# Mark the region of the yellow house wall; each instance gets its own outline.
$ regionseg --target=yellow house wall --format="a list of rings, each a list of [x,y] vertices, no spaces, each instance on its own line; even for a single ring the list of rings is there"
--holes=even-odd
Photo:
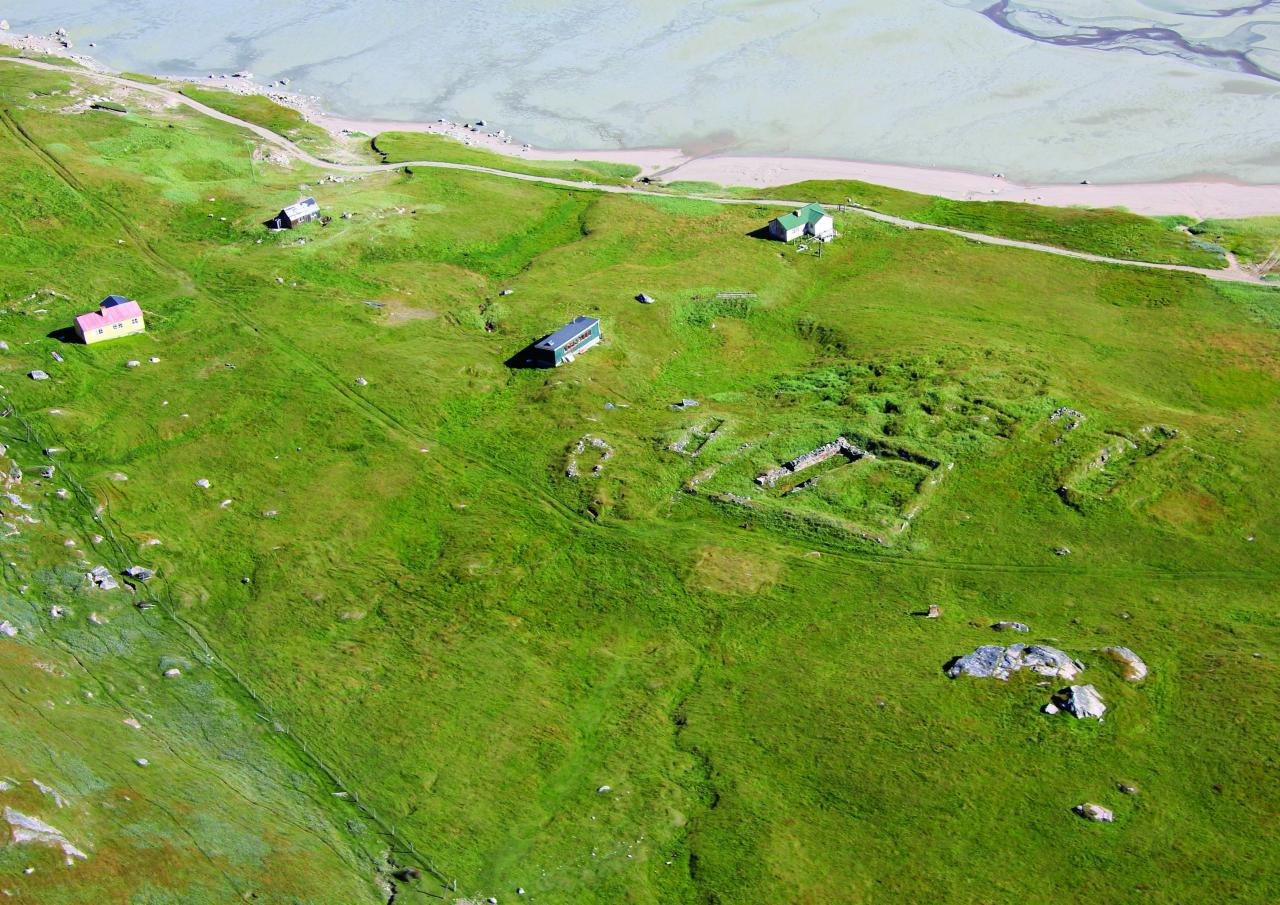
[[[81,337],[85,344],[91,344],[134,334],[145,332],[145,318],[140,316],[137,324],[131,323],[131,319],[120,324],[117,330],[114,325],[106,325],[100,334],[96,328]]]

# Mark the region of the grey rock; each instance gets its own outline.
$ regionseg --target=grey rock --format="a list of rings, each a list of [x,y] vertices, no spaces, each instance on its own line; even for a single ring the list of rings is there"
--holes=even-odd
[[[1095,687],[1091,685],[1073,685],[1066,689],[1060,694],[1062,708],[1078,719],[1090,718],[1101,719],[1107,708]]]
[[[49,379],[49,375],[42,370],[36,369],[29,372],[30,379],[40,381]]]
[[[1132,784],[1120,783],[1117,787],[1120,792],[1126,795],[1134,795],[1138,793],[1138,788]]]
[[[1032,645],[1026,649],[1024,664],[1027,668],[1041,675],[1060,678],[1069,681],[1075,677],[1084,667],[1082,663],[1071,658],[1061,650],[1045,645]]]
[[[1112,646],[1101,649],[1103,654],[1120,665],[1127,681],[1136,682],[1143,680],[1148,674],[1149,670],[1144,661],[1134,652],[1126,647]]]
[[[1048,715],[1055,715],[1061,711],[1058,706],[1051,701],[1043,706],[1042,712]]]
[[[1072,809],[1077,814],[1086,819],[1096,822],[1114,822],[1114,813],[1109,809],[1098,804],[1085,802]]]
[[[208,489],[211,485],[209,480],[205,478],[202,478],[195,481],[196,486],[204,489]]]
[[[1013,631],[1025,633],[1030,631],[1029,626],[1020,622],[1006,621],[1002,621],[995,624],[993,627],[996,631]]]
[[[982,645],[971,653],[960,657],[946,672],[952,679],[962,674],[981,678],[990,677],[1007,680],[1010,674],[1026,668],[1041,675],[1071,680],[1084,666],[1063,652],[1049,646],[1014,643],[1005,648],[995,645]]]
[[[149,581],[155,574],[153,570],[135,565],[132,565],[122,571],[124,574],[143,582]]]
[[[1005,653],[1005,649],[997,645],[982,645],[971,653],[961,657],[947,670],[947,674],[954,679],[962,674],[980,678],[992,677],[1007,678],[1007,671],[1002,675],[998,675]]]
[[[640,293],[634,298],[642,304],[652,304],[655,300],[654,298],[644,293]]]

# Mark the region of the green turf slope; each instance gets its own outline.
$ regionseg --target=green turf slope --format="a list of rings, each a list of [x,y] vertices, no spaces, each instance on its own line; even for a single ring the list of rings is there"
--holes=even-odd
[[[25,474],[15,492],[35,510],[5,504],[3,611],[22,631],[0,641],[6,708],[1,805],[40,815],[90,855],[70,869],[53,848],[0,848],[5,884],[28,901],[223,902],[254,892],[260,901],[364,902],[402,865],[425,873],[398,885],[396,903],[464,899],[554,903],[995,902],[1051,897],[1100,903],[1276,900],[1280,887],[1275,831],[1280,635],[1277,608],[1280,335],[1270,288],[1217,286],[1197,276],[1105,266],[896,228],[845,212],[821,257],[755,237],[774,210],[750,205],[680,205],[428,168],[318,184],[319,173],[254,160],[255,139],[184,109],[116,117],[65,115],[63,96],[31,95],[37,75],[1,67],[0,328],[5,441]],[[947,679],[944,666],[980,643],[1052,643],[1078,658],[1109,707],[1104,723],[1039,712],[1063,681]],[[112,291],[141,300],[148,333],[90,347],[64,342],[69,319]],[[580,313],[601,318],[605,341],[556,372],[511,367],[524,346]],[[129,592],[86,589],[76,550],[116,571],[134,562],[157,570],[145,612]],[[840,435],[876,457],[832,460],[768,490],[755,476]],[[334,221],[271,234],[258,224],[306,189]],[[1135,649],[1152,672],[1131,684],[1096,649],[1115,643]],[[1084,800],[1114,808],[1114,824],[1090,824],[1070,812]],[[29,779],[72,792],[60,810]],[[1012,618],[1033,630],[1014,639],[991,626]],[[146,734],[120,725],[135,712]]]

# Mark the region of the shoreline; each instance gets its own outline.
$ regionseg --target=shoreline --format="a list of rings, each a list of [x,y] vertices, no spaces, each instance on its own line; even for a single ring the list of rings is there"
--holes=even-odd
[[[937,168],[816,157],[716,154],[696,156],[677,148],[603,149],[541,149],[520,141],[485,122],[459,123],[440,118],[433,122],[402,122],[339,116],[325,112],[320,98],[289,91],[287,79],[262,85],[249,72],[201,77],[155,75],[159,80],[264,97],[296,111],[340,141],[359,135],[375,136],[383,131],[417,132],[444,135],[469,146],[518,159],[555,161],[594,160],[639,166],[641,176],[671,181],[709,182],[728,187],[766,188],[813,180],[851,180],[958,201],[1005,201],[1057,207],[1120,208],[1147,216],[1185,215],[1200,220],[1280,215],[1280,184],[1252,184],[1211,176],[1143,183],[1020,184],[993,173],[988,175]],[[120,75],[90,56],[74,51],[72,43],[57,35],[20,35],[0,30],[0,43],[19,50],[68,59],[92,72]]]

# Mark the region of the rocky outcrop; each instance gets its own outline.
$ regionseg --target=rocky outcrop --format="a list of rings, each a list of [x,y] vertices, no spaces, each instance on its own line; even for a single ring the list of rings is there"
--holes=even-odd
[[[1058,703],[1061,709],[1070,713],[1078,719],[1093,718],[1101,720],[1107,708],[1095,687],[1091,685],[1073,685],[1059,693]]]
[[[70,865],[74,859],[87,859],[87,854],[67,840],[61,832],[40,819],[26,815],[6,806],[3,812],[4,820],[9,824],[11,832],[11,840],[13,844],[36,844],[53,846],[62,849],[66,863]]]
[[[1144,661],[1134,652],[1126,647],[1116,646],[1102,648],[1101,653],[1108,658],[1120,665],[1125,679],[1132,682],[1142,681],[1148,674],[1148,668]]]
[[[1017,643],[1004,647],[993,645],[982,645],[972,652],[957,659],[946,672],[952,679],[964,674],[980,678],[991,677],[1006,681],[1011,674],[1025,668],[1042,676],[1072,680],[1085,666],[1056,648],[1043,645],[1028,645]]]

